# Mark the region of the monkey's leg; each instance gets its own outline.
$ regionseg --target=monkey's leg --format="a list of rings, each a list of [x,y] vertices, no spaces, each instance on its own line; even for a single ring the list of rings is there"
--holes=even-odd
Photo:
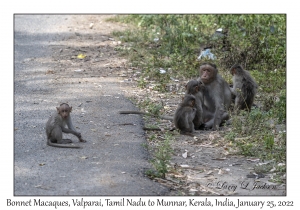
[[[62,132],[67,133],[71,133],[76,136],[79,140],[81,142],[86,142],[86,140],[83,140],[81,137],[81,133],[78,132],[71,129],[70,129],[63,127],[62,130]]]
[[[227,120],[229,120],[229,118],[230,118],[228,113],[224,111],[221,118],[221,122],[223,122]]]
[[[219,108],[215,115],[215,118],[213,128],[215,130],[217,130],[221,125],[224,121],[229,120],[229,115],[226,111],[222,109],[221,111]]]
[[[214,118],[212,118],[203,124],[204,130],[211,129],[213,126],[214,122]]]
[[[77,132],[67,128],[63,127],[61,128],[62,132],[66,133],[70,133],[78,137],[81,137],[81,134]]]
[[[62,136],[63,138],[62,134],[62,130],[60,126],[56,126],[52,131],[51,133],[51,137],[53,137],[50,139],[55,139],[58,144],[63,144],[72,143],[72,140],[68,139],[63,139]]]
[[[197,106],[197,108],[196,115],[193,121],[194,125],[194,129],[196,129],[196,130],[200,128],[200,126],[203,122],[203,111],[201,106]]]

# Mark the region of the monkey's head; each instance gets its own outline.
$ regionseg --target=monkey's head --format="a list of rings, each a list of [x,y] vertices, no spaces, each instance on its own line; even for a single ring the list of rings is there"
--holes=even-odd
[[[216,65],[209,63],[204,63],[200,66],[200,70],[199,71],[201,80],[204,84],[205,85],[210,83],[215,80],[216,76],[218,72],[218,68],[217,70]]]
[[[232,75],[239,74],[243,69],[241,65],[237,64],[236,64],[231,67],[230,72]]]
[[[68,115],[69,117],[71,110],[72,112],[72,107],[71,107],[67,104],[66,103],[62,103],[59,107],[56,107],[57,109],[58,114],[61,115],[62,118],[64,119],[68,118]]]
[[[203,82],[195,80],[192,80],[188,82],[185,87],[186,89],[186,94],[195,94],[204,89],[205,87],[203,83]]]
[[[194,96],[189,94],[186,94],[182,99],[182,101],[181,105],[184,106],[189,106],[193,108],[194,106],[195,108],[195,102],[196,100]]]

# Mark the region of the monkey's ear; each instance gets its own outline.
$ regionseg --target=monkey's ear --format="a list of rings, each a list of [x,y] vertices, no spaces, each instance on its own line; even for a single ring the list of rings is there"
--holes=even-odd
[[[198,84],[195,88],[196,92],[200,91],[199,90],[199,88]]]
[[[187,88],[187,83],[185,86],[186,90]]]
[[[56,107],[58,115],[60,113],[59,108],[60,107]]]
[[[69,110],[70,113],[72,110],[72,105]]]
[[[195,102],[195,100],[192,100],[192,105],[194,108]]]
[[[182,102],[184,99],[184,97],[182,97]]]

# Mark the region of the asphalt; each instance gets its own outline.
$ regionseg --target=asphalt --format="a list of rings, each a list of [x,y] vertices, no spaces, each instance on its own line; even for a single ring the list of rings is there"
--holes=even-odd
[[[140,116],[128,115],[120,117],[118,110],[133,110],[137,108],[123,95],[116,77],[91,76],[87,74],[61,72],[57,71],[53,74],[48,74],[49,71],[57,68],[57,64],[53,57],[52,46],[65,40],[64,44],[68,44],[66,37],[74,35],[74,31],[67,31],[65,26],[74,27],[71,15],[15,15],[14,20],[14,151],[14,196],[29,195],[35,196],[46,195],[50,196],[79,195],[83,196],[96,195],[101,196],[128,195],[140,196],[167,195],[168,189],[144,176],[144,171],[151,166],[149,162],[149,155],[142,145],[146,142],[142,128],[143,123]],[[68,102],[73,108],[72,115],[73,123],[87,143],[79,143],[76,137],[71,135],[65,135],[74,140],[74,144],[82,146],[82,149],[65,149],[46,146],[45,124],[48,118],[61,102]]]

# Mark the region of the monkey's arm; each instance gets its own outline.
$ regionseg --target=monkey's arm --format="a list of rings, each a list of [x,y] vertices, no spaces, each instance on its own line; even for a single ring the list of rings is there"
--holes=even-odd
[[[230,86],[230,91],[232,95],[236,96],[236,92],[233,86],[232,89]]]
[[[72,123],[71,116],[72,115],[69,115],[67,120],[66,123],[69,129],[73,130],[73,131],[77,132],[75,128]]]
[[[62,132],[67,133],[71,133],[76,136],[78,137],[82,135],[76,131],[73,130],[68,128],[62,127]]]
[[[81,134],[82,133],[78,132],[77,131],[74,127],[72,123],[71,116],[69,115],[67,122],[66,122],[69,129],[66,130],[72,131],[68,133],[71,133],[78,137],[79,141],[82,142],[86,142],[86,140],[82,139]],[[63,133],[64,131],[64,129],[67,129],[65,128],[63,128]]]

